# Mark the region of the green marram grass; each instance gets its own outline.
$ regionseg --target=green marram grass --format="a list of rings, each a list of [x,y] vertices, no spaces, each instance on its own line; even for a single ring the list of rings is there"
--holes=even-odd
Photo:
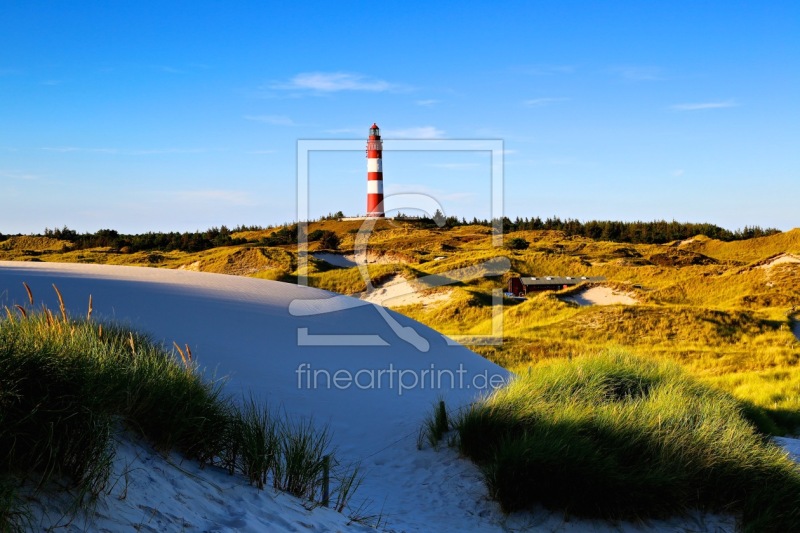
[[[43,307],[40,312],[29,308],[7,309],[0,321],[0,531],[28,530],[35,521],[25,503],[27,497],[45,497],[54,490],[66,490],[73,502],[68,513],[90,512],[109,485],[115,451],[114,437],[122,431],[135,432],[161,451],[176,451],[203,464],[217,464],[233,474],[242,474],[254,485],[262,489],[270,478],[275,487],[307,500],[320,501],[323,458],[332,454],[329,432],[309,421],[298,421],[259,404],[252,398],[238,403],[223,393],[224,381],[205,378],[192,361],[190,350],[168,351],[140,334],[113,324],[70,318],[62,307],[60,316]],[[328,461],[338,467],[330,476],[343,484],[331,490],[340,497],[337,509],[343,512],[361,477],[357,466],[340,467],[333,456]]]
[[[700,383],[673,364],[651,361],[618,350],[590,356],[542,363],[463,413],[455,423],[461,452],[481,466],[490,493],[508,513],[540,503],[580,516],[616,519],[672,516],[694,508],[739,514],[745,531],[800,531],[800,470],[781,448],[766,439],[748,418],[748,410],[729,394]]]

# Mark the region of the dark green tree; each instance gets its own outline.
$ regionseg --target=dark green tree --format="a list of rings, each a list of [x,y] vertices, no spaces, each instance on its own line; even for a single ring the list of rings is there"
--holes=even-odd
[[[334,232],[325,230],[319,240],[321,248],[332,250],[337,250],[339,246],[341,241],[339,237]]]
[[[520,237],[516,237],[509,240],[506,245],[507,248],[513,250],[526,250],[529,246],[529,242],[525,239]]]

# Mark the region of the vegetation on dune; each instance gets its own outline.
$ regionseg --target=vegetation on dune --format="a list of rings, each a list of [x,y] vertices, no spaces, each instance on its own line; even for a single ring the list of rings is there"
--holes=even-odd
[[[506,511],[517,511],[539,502],[581,516],[612,518],[641,518],[667,516],[697,508],[738,513],[746,531],[792,531],[800,529],[800,469],[779,447],[763,439],[748,419],[749,411],[731,396],[694,380],[673,364],[656,362],[615,351],[567,360],[552,361],[538,366],[459,415],[454,422],[461,452],[481,466],[490,493]]]
[[[413,219],[379,220],[368,237],[369,281],[376,287],[398,274],[421,290],[447,282],[448,300],[404,306],[399,311],[445,334],[485,335],[493,332],[492,292],[514,276],[605,276],[602,286],[632,295],[638,304],[583,307],[563,300],[567,294],[583,292],[584,286],[503,301],[503,344],[471,347],[487,358],[524,376],[508,389],[477,405],[459,424],[463,447],[476,438],[483,450],[497,448],[489,458],[478,456],[494,492],[508,510],[531,503],[517,492],[580,514],[596,516],[657,516],[696,506],[741,512],[750,531],[797,530],[797,473],[753,432],[753,424],[764,434],[796,434],[800,427],[800,344],[791,327],[799,318],[800,228],[783,233],[751,227],[734,233],[708,224],[589,222],[531,219],[504,220],[504,246],[497,247],[489,221]],[[273,228],[225,228],[225,246],[187,252],[194,244],[137,251],[119,249],[106,242],[84,240],[106,247],[77,249],[70,235],[11,237],[0,243],[0,259],[90,262],[184,268],[293,282],[301,274],[310,285],[345,294],[362,293],[368,286],[359,268],[340,268],[309,255],[305,271],[298,271],[297,224]],[[219,461],[261,487],[269,479],[294,487],[274,460],[274,450],[291,455],[276,438],[285,428],[280,415],[245,400],[244,409],[225,419],[238,441],[233,447],[217,442],[209,453],[187,449],[175,432],[169,432],[169,444],[205,461]],[[353,251],[363,221],[340,221],[334,215],[302,225],[311,252],[327,250]],[[15,505],[14,490],[0,477],[0,516],[25,516]],[[487,277],[487,263],[500,257],[510,260],[510,270],[500,277]],[[559,502],[537,492],[549,475]],[[446,430],[441,414],[428,422],[439,438]],[[311,458],[327,437],[320,433],[307,450]],[[129,337],[121,333],[118,350],[129,355]],[[776,487],[773,502],[759,486]],[[491,443],[479,440],[506,432],[507,436]],[[357,483],[354,476],[344,475],[343,484]],[[311,460],[306,469],[312,473],[318,464]],[[135,347],[147,344],[134,334]],[[597,359],[583,355],[612,352]],[[559,393],[544,381],[557,381]],[[108,344],[114,336],[110,331],[102,340]],[[630,494],[624,501],[613,494]]]
[[[5,308],[5,315],[0,321],[0,530],[21,530],[33,525],[35,520],[24,502],[52,491],[65,490],[74,498],[72,512],[91,508],[114,480],[110,480],[114,454],[114,436],[121,431],[130,431],[142,436],[160,451],[176,451],[203,464],[217,464],[232,473],[241,473],[260,489],[270,480],[274,487],[302,498],[320,501],[324,456],[331,454],[328,430],[318,428],[310,421],[298,422],[251,399],[240,403],[223,394],[223,381],[206,379],[198,371],[188,346],[169,353],[143,335],[106,323],[96,323],[89,317],[78,320],[69,317],[62,304],[60,315],[46,309],[34,310],[32,294],[30,307]],[[357,466],[341,468],[332,458],[333,478],[344,482],[333,489],[339,511],[344,511],[360,477]]]
[[[620,345],[650,356],[676,360],[697,375],[781,416],[793,410],[790,380],[776,381],[768,373],[782,369],[793,375],[800,367],[800,345],[789,332],[791,309],[800,310],[800,293],[796,289],[800,267],[798,263],[769,264],[782,253],[800,255],[800,229],[777,234],[755,228],[726,233],[706,224],[588,222],[575,225],[572,221],[523,219],[505,221],[504,243],[519,243],[519,250],[493,246],[492,229],[485,220],[469,223],[448,217],[441,228],[431,219],[378,220],[367,241],[370,263],[367,270],[374,286],[397,274],[410,280],[453,281],[449,300],[432,305],[405,305],[401,312],[447,334],[486,334],[492,331],[491,291],[515,275],[534,276],[563,275],[607,277],[606,285],[632,294],[639,303],[631,309],[579,307],[561,302],[555,294],[530,296],[525,304],[506,299],[503,315],[504,345],[474,347],[487,358],[511,369],[522,369],[543,359],[566,357],[590,350]],[[13,237],[0,244],[0,259],[12,259],[123,264],[188,269],[295,282],[298,275],[305,275],[310,285],[345,294],[362,293],[368,286],[358,268],[339,268],[308,255],[306,270],[298,272],[297,224],[274,228],[242,227],[217,231],[243,243],[193,252],[170,250],[121,251],[111,247],[74,250],[55,237],[78,236],[71,230],[53,230],[50,237]],[[339,220],[333,215],[300,226],[308,234],[310,252],[321,250],[322,235],[335,236],[342,252],[352,251],[363,220]],[[625,231],[645,242],[682,238],[662,244],[624,243],[583,237],[582,230],[601,227],[599,239]],[[485,278],[481,265],[497,257],[508,257],[512,269],[501,278]],[[476,275],[464,281],[452,279],[452,271],[472,271]],[[720,377],[740,374],[749,384],[743,385]],[[725,241],[693,233],[706,230],[709,235],[731,240]],[[109,232],[102,230],[95,236],[106,238]],[[785,432],[796,429],[782,424]],[[414,281],[423,290],[426,284]]]

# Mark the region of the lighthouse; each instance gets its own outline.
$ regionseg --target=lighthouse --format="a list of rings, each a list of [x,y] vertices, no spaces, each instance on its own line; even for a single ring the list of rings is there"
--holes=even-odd
[[[382,143],[378,126],[374,122],[370,129],[366,149],[367,155],[367,217],[385,217],[383,201],[384,200],[383,189],[382,156]]]

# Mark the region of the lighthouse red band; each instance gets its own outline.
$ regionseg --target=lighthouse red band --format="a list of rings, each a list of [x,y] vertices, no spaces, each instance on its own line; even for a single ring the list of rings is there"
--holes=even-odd
[[[369,136],[367,143],[367,176],[368,180],[367,195],[367,217],[385,217],[384,206],[382,160],[382,143],[378,126],[374,122],[370,129]]]

